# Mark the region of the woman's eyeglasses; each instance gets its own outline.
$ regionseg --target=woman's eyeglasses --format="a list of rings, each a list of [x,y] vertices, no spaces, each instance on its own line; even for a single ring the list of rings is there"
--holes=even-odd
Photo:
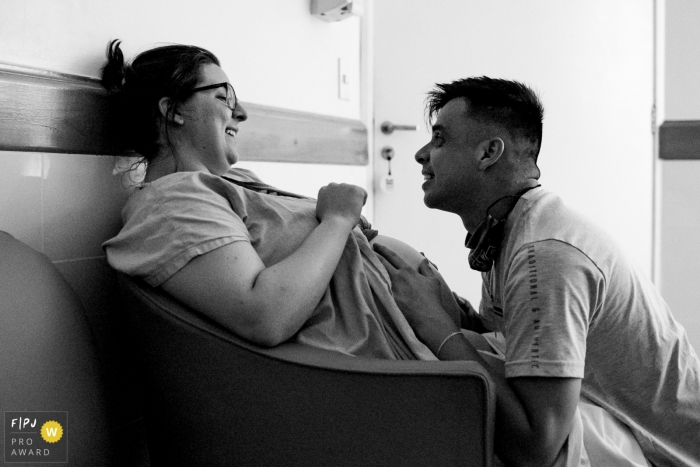
[[[215,84],[195,88],[190,91],[192,94],[196,92],[203,91],[220,87],[224,87],[226,90],[226,96],[225,105],[233,111],[237,105],[237,98],[234,89],[230,83],[226,82]]]

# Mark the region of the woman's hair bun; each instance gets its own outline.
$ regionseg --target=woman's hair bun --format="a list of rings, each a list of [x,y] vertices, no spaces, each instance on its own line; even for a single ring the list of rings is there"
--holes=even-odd
[[[123,91],[128,67],[125,63],[123,53],[120,47],[121,40],[115,39],[108,44],[107,53],[107,61],[102,70],[101,84],[107,90],[114,93],[118,93]]]

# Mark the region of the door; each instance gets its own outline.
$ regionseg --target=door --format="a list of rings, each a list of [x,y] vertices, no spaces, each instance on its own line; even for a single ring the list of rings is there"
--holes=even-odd
[[[451,287],[477,305],[480,297],[480,275],[469,269],[464,244],[466,233],[457,215],[427,209],[422,202],[422,176],[413,154],[429,140],[423,113],[426,93],[434,83],[481,75],[519,80],[538,90],[545,107],[544,137],[539,160],[543,186],[559,194],[569,203],[605,227],[650,274],[652,253],[653,147],[651,113],[653,101],[653,2],[649,0],[594,0],[563,2],[555,0],[508,0],[493,2],[470,0],[375,0],[373,4],[375,201],[374,224],[381,233],[401,239],[423,252],[437,265]],[[388,172],[388,163],[379,154],[387,145],[395,149],[391,164],[394,188],[383,192],[379,179]],[[420,131],[396,131],[387,136],[378,129],[384,120],[401,125],[421,125]]]

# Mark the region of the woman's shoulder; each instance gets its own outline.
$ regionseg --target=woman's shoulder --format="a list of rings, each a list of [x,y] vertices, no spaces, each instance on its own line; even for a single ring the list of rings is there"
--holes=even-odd
[[[238,181],[245,182],[249,182],[264,183],[254,172],[248,169],[243,168],[239,167],[231,167],[225,175]]]
[[[165,193],[172,190],[192,189],[197,190],[216,191],[227,190],[231,188],[231,183],[226,180],[221,176],[201,171],[184,171],[166,175],[150,182],[143,183],[140,188],[142,189],[147,188],[147,192],[160,193]],[[247,169],[233,167],[223,175],[226,177],[237,181],[244,182],[264,183],[255,173]]]
[[[193,228],[214,224],[239,228],[241,223],[232,204],[236,195],[231,193],[237,189],[217,176],[203,172],[176,172],[143,184],[135,189],[122,210],[123,228],[118,237],[132,237],[137,238],[141,235],[152,235],[156,232],[175,231],[189,226]]]
[[[194,196],[206,196],[218,195],[226,197],[231,188],[229,184],[219,176],[213,175],[209,173],[196,171],[178,172],[164,176],[153,181],[144,183],[135,191],[136,198],[153,201],[159,199],[163,201],[187,198]]]
[[[141,185],[140,189],[148,188],[148,191],[158,192],[170,190],[176,187],[188,186],[208,188],[221,182],[221,177],[206,172],[198,171],[185,171],[168,174],[150,182],[145,182]]]
[[[229,208],[229,200],[232,196],[230,185],[219,177],[202,172],[178,172],[164,176],[152,181],[143,183],[134,190],[123,209],[122,216],[124,221],[134,217],[141,217],[153,215],[154,211],[161,211],[166,210],[177,211],[190,209],[194,206],[210,205],[214,204]]]

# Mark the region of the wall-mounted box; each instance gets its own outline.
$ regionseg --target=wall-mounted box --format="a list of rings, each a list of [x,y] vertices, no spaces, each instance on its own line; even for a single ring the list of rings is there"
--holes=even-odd
[[[364,9],[364,0],[311,0],[311,14],[326,21],[339,21],[354,16],[362,16]]]

